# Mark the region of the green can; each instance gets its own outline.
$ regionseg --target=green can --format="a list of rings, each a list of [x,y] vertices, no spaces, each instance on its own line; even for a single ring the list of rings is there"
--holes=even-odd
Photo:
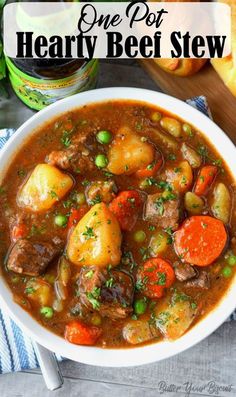
[[[97,83],[98,77],[99,63],[97,59],[86,61],[77,59],[67,60],[37,60],[21,59],[23,60],[10,59],[6,57],[6,62],[9,73],[9,78],[14,91],[19,98],[29,107],[35,110],[40,110],[49,105],[61,99],[83,91],[89,90],[95,88]]]

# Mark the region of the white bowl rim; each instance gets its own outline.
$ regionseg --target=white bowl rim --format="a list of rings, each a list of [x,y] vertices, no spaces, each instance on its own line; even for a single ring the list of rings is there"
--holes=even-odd
[[[158,361],[168,358],[193,346],[211,334],[224,322],[236,307],[236,277],[232,282],[230,287],[220,302],[211,312],[180,338],[173,342],[163,341],[149,345],[133,347],[134,348],[109,349],[72,345],[42,326],[17,304],[13,301],[11,292],[1,276],[0,278],[0,302],[1,306],[27,335],[48,349],[66,358],[86,364],[107,367],[120,367],[141,365]],[[7,167],[14,157],[17,147],[45,122],[67,111],[87,104],[112,100],[137,100],[157,106],[175,114],[194,126],[204,134],[226,162],[234,178],[236,179],[235,147],[231,141],[217,125],[206,116],[183,101],[159,92],[144,89],[124,87],[115,88],[111,87],[98,89],[77,94],[53,104],[34,115],[21,126],[6,144],[0,153],[0,163],[3,170]]]

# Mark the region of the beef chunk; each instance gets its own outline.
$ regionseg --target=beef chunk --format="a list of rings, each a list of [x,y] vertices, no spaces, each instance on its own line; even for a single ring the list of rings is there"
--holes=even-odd
[[[193,278],[197,275],[197,273],[194,267],[188,264],[184,264],[179,262],[176,262],[174,265],[174,269],[177,280],[182,281],[180,282],[186,281]]]
[[[144,217],[146,221],[147,220],[157,224],[161,227],[164,228],[170,227],[172,230],[176,230],[178,226],[179,216],[179,210],[180,202],[179,198],[175,195],[170,194],[165,197],[160,193],[155,193],[157,194],[148,195],[145,207]]]
[[[67,149],[58,151],[53,151],[46,157],[45,161],[50,164],[57,166],[62,169],[71,171],[76,172],[80,171],[81,173],[85,172],[90,171],[96,168],[93,160],[90,155],[90,146],[89,142],[92,138],[90,140],[90,136],[82,135],[75,138]]]
[[[88,201],[89,204],[94,204],[97,202],[101,201],[107,203],[111,202],[115,196],[115,192],[117,192],[117,188],[114,181],[95,181],[90,184],[87,189],[86,194]]]
[[[134,287],[132,279],[128,274],[118,270],[113,270],[109,271],[105,270],[100,270],[94,267],[95,268],[85,268],[81,270],[80,276],[78,281],[79,297],[81,304],[92,310],[97,310],[104,317],[108,317],[112,319],[117,319],[126,318],[132,311],[132,306],[134,290]]]
[[[33,276],[37,276],[43,273],[46,268],[53,259],[60,254],[62,247],[61,241],[59,244],[59,240],[54,243],[44,242],[33,242],[29,240],[25,239],[19,239],[13,246],[8,256],[7,263],[8,269],[17,273]]]
[[[191,287],[205,289],[205,290],[209,289],[210,285],[210,281],[208,273],[206,271],[202,271],[199,275],[199,276],[191,280],[186,283],[186,287]]]

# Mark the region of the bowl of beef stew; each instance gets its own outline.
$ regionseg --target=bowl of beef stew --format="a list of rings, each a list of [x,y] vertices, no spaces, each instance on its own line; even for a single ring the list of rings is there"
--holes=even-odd
[[[108,366],[123,366],[143,364],[167,358],[192,346],[207,336],[223,323],[235,307],[236,240],[235,205],[235,147],[226,135],[208,118],[182,101],[154,91],[130,88],[108,88],[78,94],[52,105],[35,115],[19,128],[0,154],[1,169],[0,196],[1,258],[0,301],[20,327],[41,344],[65,357],[89,364]]]

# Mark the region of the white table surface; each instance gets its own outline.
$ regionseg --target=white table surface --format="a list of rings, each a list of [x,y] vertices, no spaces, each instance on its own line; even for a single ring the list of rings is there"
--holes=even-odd
[[[39,370],[8,374],[0,376],[0,397],[47,397],[53,395],[57,397],[139,397],[143,396],[154,397],[161,395],[166,397],[201,396],[231,397],[236,396],[236,322],[230,322],[223,325],[212,335],[194,347],[179,355],[161,362],[138,367],[112,369],[85,365],[70,361],[66,361],[60,364],[61,369],[64,376],[65,382],[61,389],[53,392],[47,390]],[[106,61],[101,64],[99,87],[120,86],[127,86],[147,88],[157,90],[159,89],[143,70],[134,62],[129,61],[113,62]],[[10,98],[6,100],[0,100],[0,128],[7,127],[17,127],[34,113],[22,104],[11,92]]]

